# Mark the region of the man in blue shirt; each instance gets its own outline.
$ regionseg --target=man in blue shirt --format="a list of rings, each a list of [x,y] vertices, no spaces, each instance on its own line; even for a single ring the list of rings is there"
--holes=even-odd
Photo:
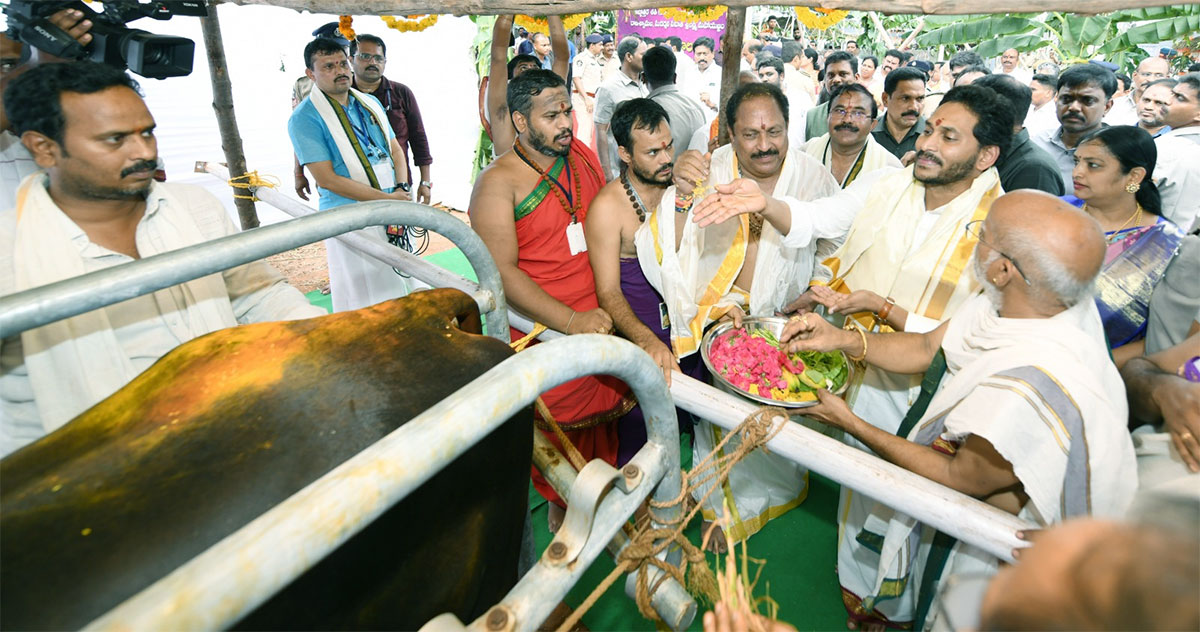
[[[306,75],[314,81],[313,92],[293,110],[287,126],[298,161],[309,169],[317,183],[320,211],[361,201],[394,199],[409,200],[406,163],[393,157],[403,156],[381,105],[374,97],[351,89],[352,77],[351,65],[344,49],[335,40],[318,37],[305,47]],[[409,291],[409,283],[388,265],[351,249],[334,239],[326,240],[333,307],[335,311],[353,310],[404,295]],[[358,232],[386,242],[384,227],[372,227]]]

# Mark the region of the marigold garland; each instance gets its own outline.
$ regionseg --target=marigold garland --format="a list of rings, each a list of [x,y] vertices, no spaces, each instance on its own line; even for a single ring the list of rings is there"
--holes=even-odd
[[[536,33],[549,34],[549,27],[548,22],[545,16],[531,16],[522,14],[515,17],[514,24],[525,29],[531,33]],[[561,16],[563,22],[564,30],[568,32],[580,25],[591,13],[579,13],[577,14],[568,14]]]
[[[843,10],[818,8],[814,10],[807,7],[795,7],[796,19],[809,28],[821,30],[825,30],[842,21],[850,12]]]
[[[348,15],[341,15],[339,18],[339,23],[338,30],[348,41],[352,41],[356,39],[356,34],[352,27],[353,17]]]
[[[664,17],[683,23],[706,22],[716,20],[726,13],[727,7],[720,5],[715,5],[711,6],[673,7],[664,7],[658,9],[659,13]]]
[[[380,16],[381,20],[385,22],[390,28],[403,32],[417,32],[422,31],[434,25],[438,20],[440,16],[437,14],[429,14],[427,15],[408,15],[403,17],[387,16]]]

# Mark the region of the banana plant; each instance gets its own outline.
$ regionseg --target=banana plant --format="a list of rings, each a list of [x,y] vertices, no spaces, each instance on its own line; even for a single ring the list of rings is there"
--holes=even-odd
[[[937,17],[929,21],[929,31],[917,38],[918,45],[929,48],[944,45],[969,44],[984,58],[997,56],[1010,47],[1024,53],[1048,47],[1065,63],[1083,62],[1101,56],[1129,70],[1146,55],[1138,46],[1185,38],[1200,30],[1200,4],[1161,7],[1130,9],[1104,14],[1087,16],[1054,12],[1050,13]]]

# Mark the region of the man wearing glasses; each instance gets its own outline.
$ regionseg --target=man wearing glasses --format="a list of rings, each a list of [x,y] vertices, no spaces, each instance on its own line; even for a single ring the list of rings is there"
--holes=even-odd
[[[409,158],[410,153],[420,173],[420,180],[416,190],[416,201],[425,204],[430,204],[432,183],[430,172],[432,161],[427,138],[418,106],[413,91],[403,84],[389,80],[382,75],[386,65],[386,46],[382,39],[374,35],[362,34],[349,44],[354,72],[353,88],[373,96],[383,105],[389,124],[393,130],[409,175],[407,183],[411,186],[413,181]]]
[[[1150,83],[1170,77],[1170,68],[1167,59],[1157,57],[1148,57],[1141,62],[1132,77],[1132,90],[1127,94],[1113,101],[1113,105],[1102,121],[1108,125],[1138,125],[1138,106],[1144,90]]]
[[[288,131],[299,164],[311,172],[316,182],[321,211],[357,202],[375,200],[410,200],[408,171],[383,106],[375,97],[351,88],[352,70],[344,48],[334,39],[318,37],[305,47],[306,74],[315,84],[310,93],[294,110],[288,122]],[[349,311],[406,295],[409,290],[408,282],[387,264],[353,250],[336,239],[327,239],[326,244],[333,311]],[[379,242],[387,243],[385,229],[377,225],[357,232]]]
[[[829,169],[841,187],[845,188],[860,175],[885,167],[901,167],[900,161],[871,137],[872,122],[877,115],[877,107],[869,90],[861,84],[854,83],[845,85],[835,90],[831,98],[832,105],[829,112],[828,125],[830,132],[809,141],[804,148],[806,153],[823,164]]]
[[[847,316],[847,325],[863,331],[899,331],[921,333],[935,330],[977,292],[980,286],[969,271],[969,258],[978,240],[963,229],[969,221],[985,218],[1002,191],[995,163],[1011,143],[1014,114],[1010,105],[991,89],[969,85],[950,89],[916,141],[916,159],[908,169],[879,169],[860,178],[836,195],[812,202],[794,201],[782,208],[741,190],[739,197],[718,192],[695,204],[694,219],[702,228],[746,213],[762,215],[782,236],[783,247],[796,247],[819,237],[833,238],[848,229],[840,247],[818,267],[808,290],[784,309],[800,318],[821,303],[829,313]],[[880,515],[877,500],[843,489],[839,510],[838,573],[847,610],[854,627],[880,624],[897,629],[915,620],[915,590],[904,592],[893,599],[871,599],[880,594],[876,581],[880,560],[875,544],[882,540],[888,518]],[[870,365],[853,380],[850,408],[880,431],[895,434],[920,391],[921,375]],[[846,442],[863,450],[873,447],[847,435]],[[862,346],[854,348],[852,357],[862,357]]]
[[[1091,288],[1104,259],[1105,240],[1093,219],[1044,192],[1018,191],[996,199],[986,219],[971,221],[966,230],[977,244],[967,267],[984,292],[967,299],[950,319],[928,333],[865,334],[839,329],[814,315],[793,320],[780,335],[791,351],[839,349],[885,371],[916,375],[944,362],[946,371],[927,406],[907,416],[898,431],[892,433],[827,391],[819,392],[819,405],[804,410],[806,415],[849,433],[885,460],[1042,527],[1074,518],[1123,516],[1138,486],[1134,448],[1128,431],[1125,388],[1110,356]],[[870,571],[868,592],[884,605],[920,593],[934,596],[949,576],[993,575],[1000,563],[993,555],[937,532],[899,512],[878,511],[879,539],[872,542],[883,553]],[[914,629],[949,629],[933,621],[940,605],[922,598],[912,619]],[[839,558],[839,572],[844,578],[846,561]]]

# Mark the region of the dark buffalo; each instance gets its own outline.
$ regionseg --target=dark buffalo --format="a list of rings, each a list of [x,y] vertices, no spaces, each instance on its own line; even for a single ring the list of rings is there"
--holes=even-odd
[[[257,324],[216,332],[178,347],[120,391],[55,432],[0,461],[0,626],[6,629],[71,629],[80,627],[126,600],[508,357],[513,352],[502,342],[480,335],[480,318],[471,297],[453,290],[432,290],[361,310],[297,322]],[[414,629],[444,611],[470,622],[514,586],[527,496],[533,418],[528,410],[500,428],[238,624],[251,629]]]

